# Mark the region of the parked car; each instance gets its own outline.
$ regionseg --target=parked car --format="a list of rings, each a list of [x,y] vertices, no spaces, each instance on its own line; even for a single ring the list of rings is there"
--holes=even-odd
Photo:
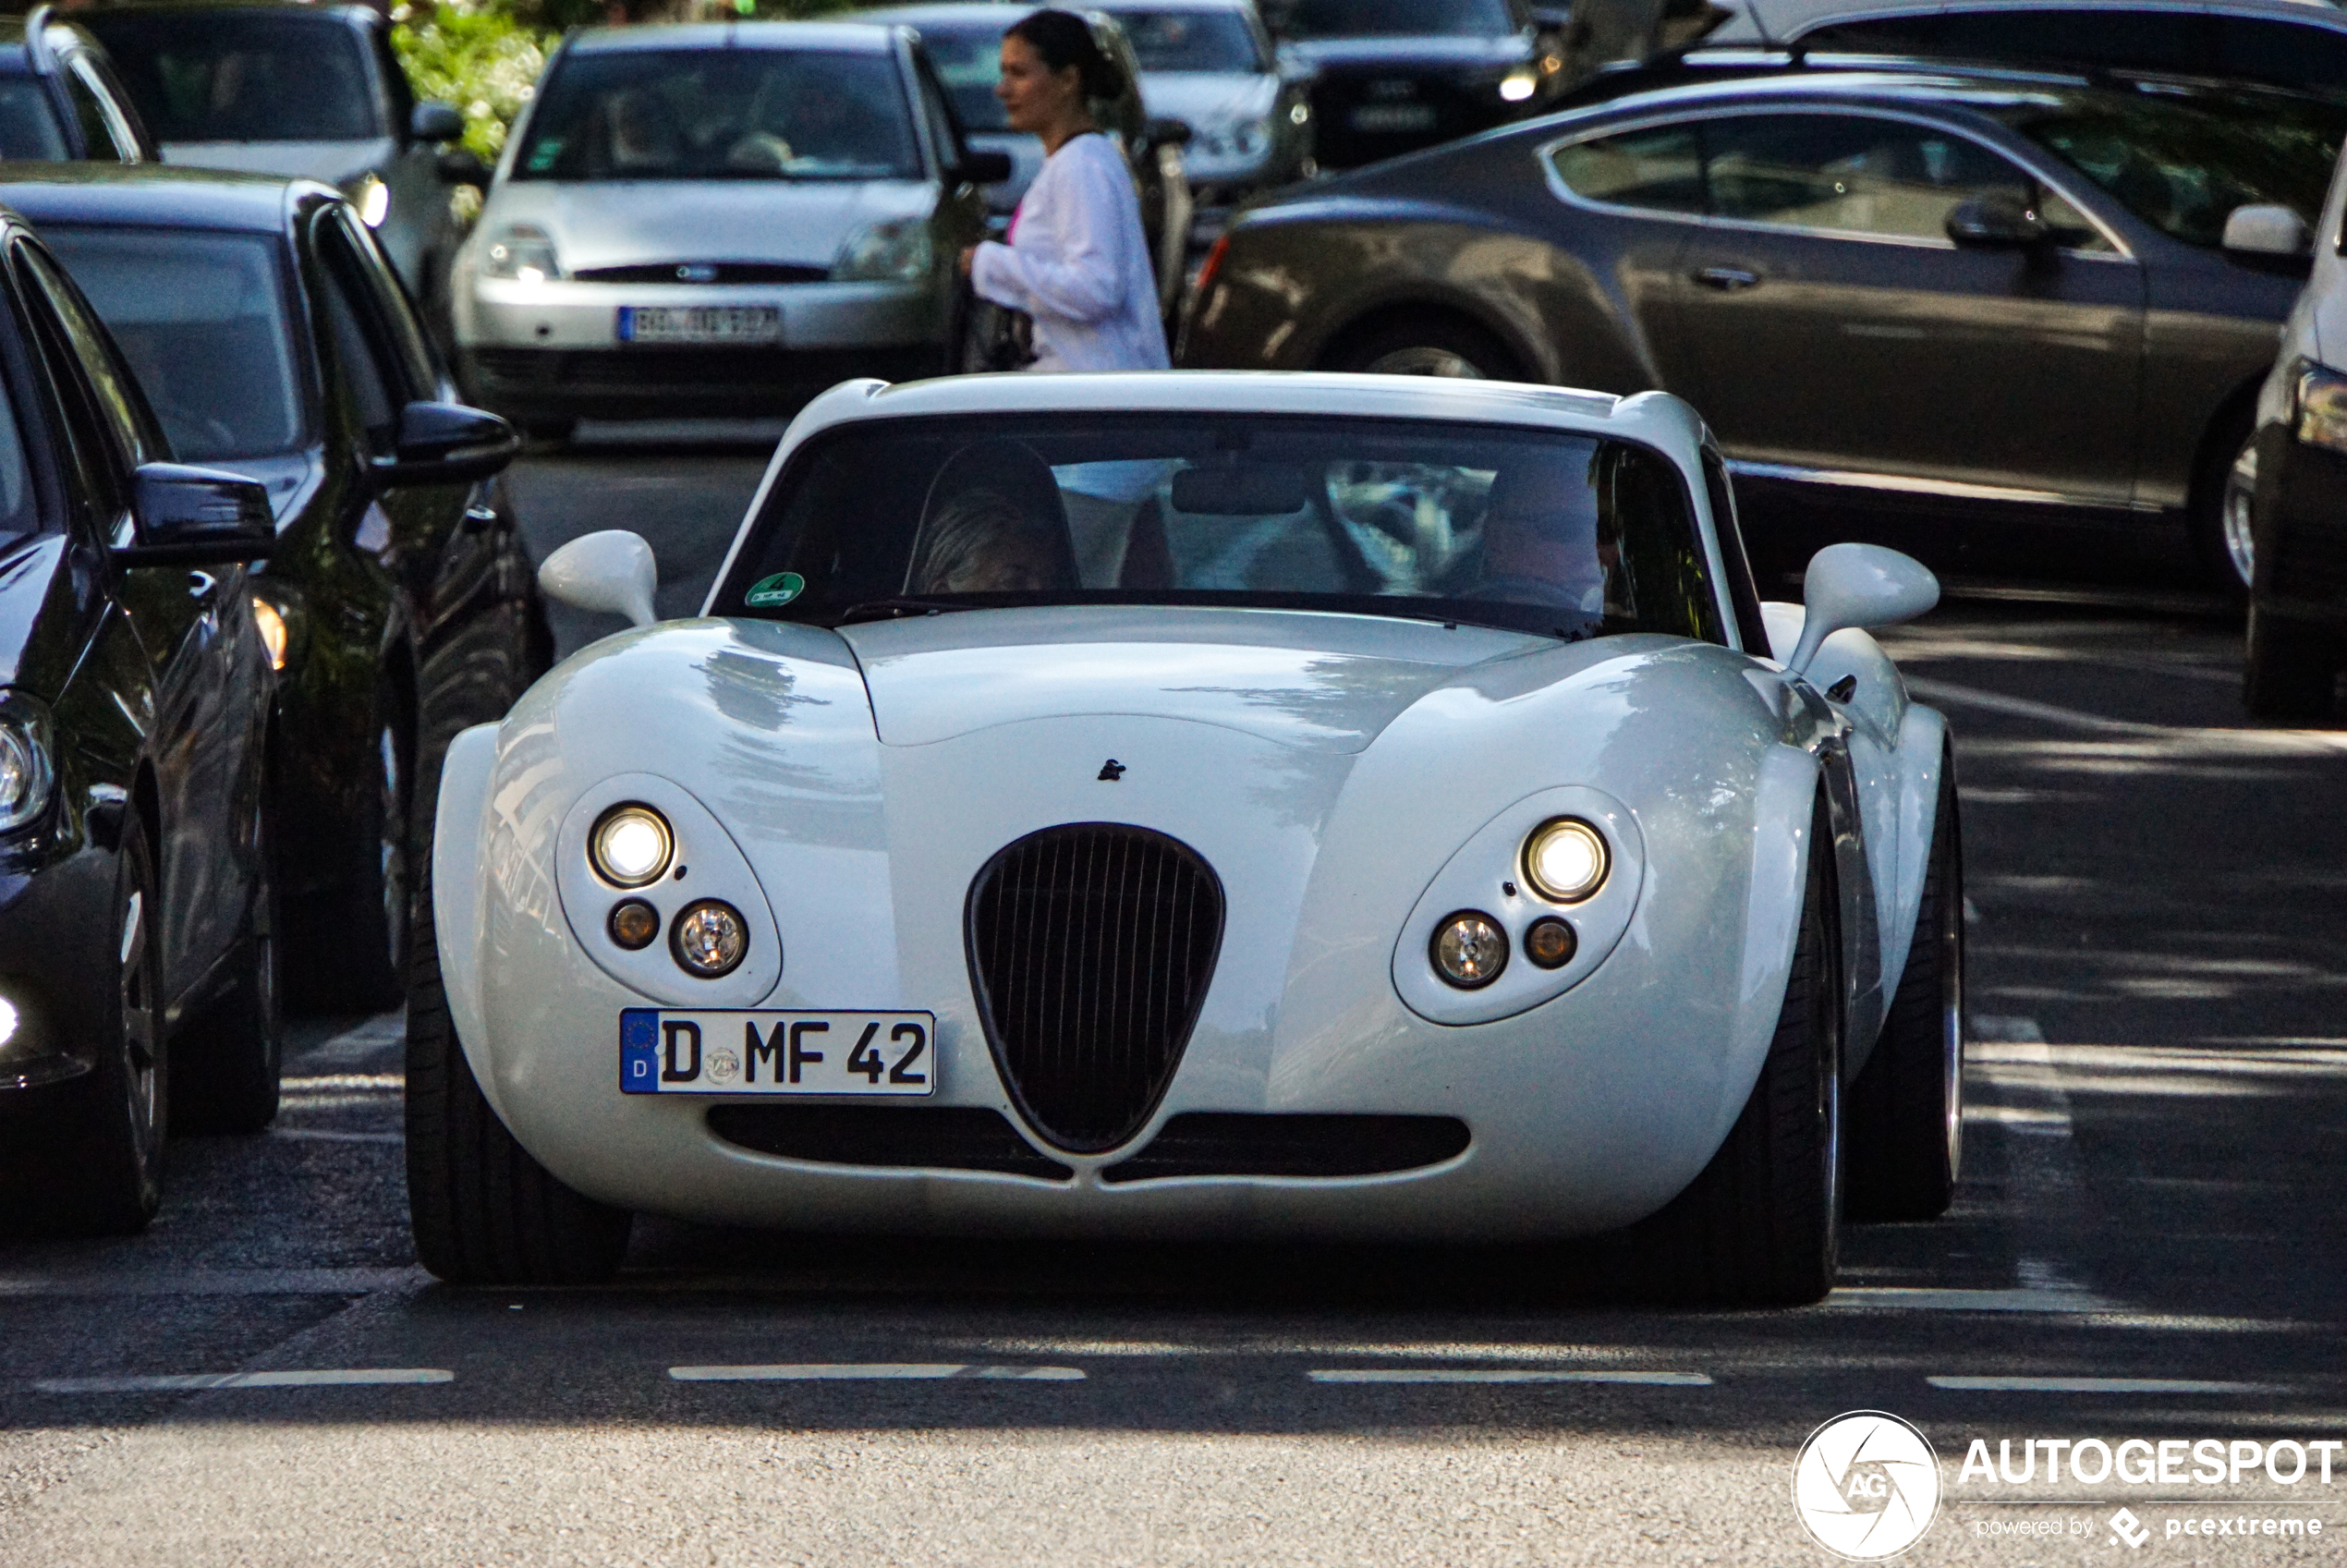
[[[1004,175],[1003,161],[963,147],[937,81],[907,29],[847,24],[729,23],[586,30],[566,40],[510,138],[479,223],[458,256],[456,324],[461,371],[473,395],[533,434],[561,438],[584,416],[623,419],[790,412],[818,391],[855,373],[919,376],[959,368],[970,302],[957,256],[986,235],[983,183]]]
[[[1317,172],[1309,97],[1310,71],[1281,60],[1252,0],[1111,0],[1101,7],[1121,26],[1138,62],[1140,89],[1149,115],[1186,125],[1192,133],[1181,151],[1195,201],[1220,210],[1253,194],[1295,182]]]
[[[1814,1300],[1832,1285],[1844,1169],[1852,1211],[1926,1217],[1946,1209],[1960,1161],[1962,868],[1947,731],[1859,628],[1922,614],[1938,584],[1903,555],[1851,543],[1820,553],[1802,609],[1758,603],[1736,534],[1729,480],[1695,413],[1677,400],[1376,379],[1150,374],[847,383],[796,421],[698,621],[652,625],[651,549],[621,531],[574,540],[541,568],[551,595],[639,623],[550,673],[505,721],[451,745],[432,865],[437,965],[419,964],[408,1039],[409,1188],[420,1258],[449,1280],[591,1279],[616,1265],[633,1210],[804,1229],[1526,1240],[1643,1223],[1676,1289],[1733,1301]]]
[[[266,492],[235,474],[181,466],[106,331],[59,265],[18,217],[0,212],[0,1146],[11,1215],[88,1232],[136,1232],[156,1212],[164,1133],[175,1115],[212,1127],[257,1128],[274,1116],[280,1045],[264,780],[274,683],[244,565],[274,545]]]
[[[1766,496],[2124,527],[2187,525],[2216,584],[2245,581],[2223,527],[2225,479],[2250,437],[2253,403],[2305,265],[2302,243],[2347,125],[2347,108],[2295,95],[2166,81],[2134,89],[2040,74],[1804,72],[1648,93],[1323,184],[1247,212],[1201,278],[1178,362],[1200,367],[1356,369],[1546,381],[1625,393],[1659,386],[1700,407],[1739,475]]]
[[[953,0],[939,4],[894,6],[858,13],[862,20],[914,28],[948,100],[955,122],[974,148],[1009,157],[1012,171],[986,188],[993,237],[1000,237],[1045,157],[1039,138],[1009,130],[1002,104],[994,94],[1003,32],[1033,8],[982,0]],[[1145,235],[1151,249],[1162,303],[1171,320],[1186,283],[1194,204],[1184,150],[1192,129],[1180,120],[1153,118],[1144,98],[1140,65],[1121,26],[1103,11],[1086,11],[1098,44],[1121,68],[1127,89],[1115,99],[1093,103],[1095,118],[1123,147],[1139,193]]]
[[[162,155],[97,42],[78,26],[59,20],[55,7],[43,5],[22,17],[0,17],[0,160],[76,160],[126,163],[154,161]]]
[[[77,18],[103,42],[167,162],[320,180],[340,188],[376,236],[407,289],[435,324],[445,320],[450,262],[461,235],[450,201],[454,185],[486,186],[487,171],[469,151],[443,149],[464,134],[463,115],[444,102],[417,102],[392,46],[384,13],[368,5],[320,6],[284,0],[195,0],[183,4],[136,5],[76,12]]]
[[[1326,169],[1350,168],[1479,132],[1549,109],[1567,83],[1565,42],[1521,0],[1271,0],[1265,10],[1273,30],[1313,74],[1310,103],[1318,163]]]
[[[395,1006],[403,992],[416,823],[428,824],[445,740],[463,727],[499,717],[552,658],[550,639],[513,513],[491,478],[511,459],[517,438],[499,419],[461,407],[362,214],[331,188],[314,182],[166,167],[118,170],[53,166],[0,170],[0,201],[33,221],[111,329],[177,455],[244,475],[267,488],[276,547],[249,587],[278,673],[271,805],[288,970],[304,1003],[344,1009]]]

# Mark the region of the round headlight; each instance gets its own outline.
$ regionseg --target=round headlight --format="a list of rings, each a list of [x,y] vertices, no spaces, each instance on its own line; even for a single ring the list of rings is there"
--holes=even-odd
[[[47,810],[54,790],[55,776],[48,742],[46,715],[29,701],[11,697],[0,702],[0,833],[10,832],[32,823]]]
[[[674,853],[673,834],[667,821],[659,812],[645,805],[630,803],[614,808],[598,820],[590,837],[590,854],[596,872],[611,884],[624,888],[640,887],[656,881],[666,872]]]
[[[659,933],[660,918],[657,910],[644,900],[630,898],[614,906],[608,918],[608,930],[614,943],[626,950],[636,951],[648,946]]]
[[[1481,989],[1496,978],[1507,962],[1509,942],[1504,931],[1491,918],[1476,911],[1462,911],[1447,918],[1438,927],[1432,942],[1430,956],[1437,970],[1447,982],[1463,990]]]
[[[748,936],[746,923],[738,911],[721,900],[705,900],[687,906],[677,918],[671,930],[672,951],[680,966],[699,978],[720,978],[738,966],[748,953]]]
[[[1603,836],[1591,825],[1576,819],[1559,818],[1541,824],[1527,839],[1523,855],[1525,875],[1537,893],[1550,901],[1565,904],[1577,903],[1593,895],[1603,885],[1610,869],[1610,853]]]

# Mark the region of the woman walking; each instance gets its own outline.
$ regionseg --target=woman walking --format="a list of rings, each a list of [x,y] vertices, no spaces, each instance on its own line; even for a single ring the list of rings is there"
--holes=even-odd
[[[1047,159],[1014,216],[1006,244],[987,241],[964,255],[978,297],[1029,314],[1037,371],[1164,370],[1169,363],[1152,267],[1133,177],[1122,153],[1092,118],[1088,100],[1116,96],[1124,85],[1119,68],[1099,48],[1086,21],[1066,12],[1046,9],[1029,15],[1005,32],[998,92],[1011,129],[1037,135]]]

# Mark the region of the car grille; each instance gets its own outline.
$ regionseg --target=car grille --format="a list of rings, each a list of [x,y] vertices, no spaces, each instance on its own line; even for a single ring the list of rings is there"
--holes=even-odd
[[[714,262],[674,261],[579,270],[570,275],[575,281],[612,284],[679,284],[743,285],[797,284],[827,281],[830,270],[825,267],[793,264],[735,261]]]
[[[1234,1176],[1340,1177],[1393,1173],[1438,1164],[1465,1151],[1472,1138],[1465,1123],[1446,1115],[1187,1112],[1174,1115],[1140,1152],[1101,1172],[1102,1181],[1120,1183],[1184,1176]]]
[[[1493,91],[1489,94],[1448,74],[1390,67],[1325,70],[1311,90],[1316,158],[1326,168],[1350,167],[1446,141],[1503,123],[1511,115]]]
[[[711,1108],[706,1118],[711,1131],[725,1141],[763,1153],[807,1161],[860,1166],[981,1171],[1066,1181],[1072,1169],[1036,1152],[998,1111],[978,1107],[872,1106],[787,1106],[725,1104]]]
[[[967,908],[968,955],[987,1037],[1004,1083],[1032,1126],[1052,1144],[1071,1151],[1098,1152],[1127,1141],[1150,1116],[1181,1058],[1212,973],[1223,927],[1224,899],[1218,877],[1195,852],[1164,834],[1131,826],[1094,823],[1055,827],[1023,838],[997,854],[974,879]]]

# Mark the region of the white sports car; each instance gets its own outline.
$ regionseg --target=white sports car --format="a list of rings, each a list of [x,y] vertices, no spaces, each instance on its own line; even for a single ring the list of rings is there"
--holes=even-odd
[[[589,535],[544,563],[549,595],[638,621],[549,673],[501,724],[465,731],[446,755],[429,913],[409,1018],[409,1179],[420,1256],[443,1278],[490,1282],[594,1279],[618,1266],[633,1211],[814,1230],[1502,1241],[1644,1227],[1639,1246],[1689,1296],[1806,1301],[1831,1288],[1842,1210],[1918,1218],[1944,1209],[1958,1171],[1962,1028],[1961,864],[1949,737],[1864,630],[1927,611],[1938,584],[1903,555],[1845,543],[1811,564],[1803,610],[1757,602],[1717,449],[1683,402],[1441,380],[1189,373],[849,383],[823,395],[789,429],[699,618],[651,625],[651,553],[632,533]]]

